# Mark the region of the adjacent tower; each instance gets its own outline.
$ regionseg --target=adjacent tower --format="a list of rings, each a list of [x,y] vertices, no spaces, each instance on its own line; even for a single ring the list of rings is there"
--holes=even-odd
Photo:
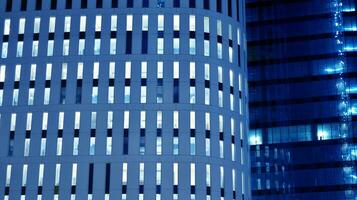
[[[0,69],[0,112],[1,116],[0,135],[0,199],[43,199],[98,200],[120,199],[124,200],[211,199],[229,200],[236,199],[250,199],[249,154],[246,134],[248,129],[247,108],[246,59],[244,1],[232,0],[87,0],[78,1],[7,0],[0,3],[0,31],[2,35]]]

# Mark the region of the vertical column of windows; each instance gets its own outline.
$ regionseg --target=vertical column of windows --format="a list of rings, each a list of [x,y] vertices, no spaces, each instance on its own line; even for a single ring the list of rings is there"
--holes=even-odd
[[[231,121],[230,125],[231,135],[231,157],[232,161],[235,161],[236,160],[236,156],[235,154],[236,150],[235,141],[235,122],[234,118],[231,118],[230,123]]]
[[[180,15],[173,15],[173,54],[179,54],[180,52]]]
[[[5,19],[4,22],[3,37],[1,58],[7,58],[8,54],[8,45],[10,32],[11,28],[10,30],[11,20],[9,19]]]
[[[229,28],[228,33],[229,34],[228,37],[229,46],[228,48],[229,58],[229,62],[232,63],[233,63],[233,36],[232,25],[230,24],[229,23],[228,30]]]
[[[97,112],[91,112],[91,121],[90,125],[91,123],[90,138],[89,151],[89,155],[95,155],[96,145],[96,136],[97,120]]]
[[[123,133],[124,131],[123,138],[123,155],[128,155],[129,145],[129,126],[130,122],[129,124],[130,115],[129,111],[124,111],[124,128]]]
[[[41,134],[40,151],[40,156],[45,156],[46,152],[47,135],[47,130],[48,118],[48,114],[46,111],[44,114],[43,112],[42,121],[42,130]]]
[[[25,29],[25,25],[26,19],[24,18],[20,18],[19,21],[18,38],[17,44],[16,57],[22,57],[23,55],[24,36]]]
[[[64,56],[68,56],[70,51],[69,52],[70,44],[70,32],[71,22],[71,18],[70,16],[66,16],[65,18],[64,25],[64,33],[63,44],[62,55]]]
[[[240,122],[240,140],[241,146],[240,150],[241,154],[241,164],[243,165],[245,163],[244,156],[244,145],[243,130],[243,122]]]
[[[77,177],[77,165],[78,165],[77,163],[73,163],[72,165],[72,169],[71,184],[71,199],[69,200],[75,200],[76,198],[76,193]]]
[[[195,104],[196,102],[196,86],[195,69],[196,67],[195,62],[190,62],[190,75],[189,73],[190,79],[190,88],[189,90],[190,94],[189,99],[190,97],[190,102],[191,104]]]
[[[114,94],[116,93],[114,93],[115,89],[114,91],[115,85],[114,87],[115,79],[115,62],[110,62],[109,65],[109,78],[108,95],[108,104],[113,104],[114,102],[114,96],[115,98]]]
[[[12,169],[12,165],[10,164],[8,164],[6,168],[6,174],[5,185],[4,200],[9,200],[10,186],[11,181]]]
[[[15,68],[14,86],[13,93],[12,102],[12,106],[17,106],[18,104],[19,94],[19,90],[21,74],[21,65],[16,65]]]
[[[204,66],[204,71],[205,87],[205,105],[210,105],[210,65],[206,63]]]
[[[179,62],[175,61],[174,63],[173,61],[173,103],[179,103],[179,70],[180,72],[179,67]]]
[[[162,164],[160,163],[156,163],[156,200],[161,200],[161,187],[162,181],[161,183],[162,175]]]
[[[59,198],[60,182],[61,168],[61,164],[56,164],[55,171],[55,176],[54,191],[54,200],[58,200]]]
[[[79,139],[80,123],[81,113],[79,112],[75,112],[74,130],[73,147],[73,155],[78,155],[79,151]]]
[[[9,139],[8,152],[8,156],[13,156],[14,150],[14,140],[15,136],[16,122],[16,117],[17,117],[16,113],[12,113],[11,115],[10,128]]]
[[[87,200],[93,200],[93,187],[94,171],[94,163],[90,163],[89,165],[88,180],[88,191]]]
[[[78,63],[77,68],[77,73],[76,90],[76,104],[80,104],[82,101],[82,90],[83,74],[83,63],[79,62],[81,63]]]
[[[115,55],[117,50],[117,20],[118,22],[117,17],[117,15],[112,15],[111,17],[111,21],[110,44],[110,55]]]
[[[146,127],[146,113],[145,111],[141,111],[140,114],[140,132],[139,149],[139,153],[140,155],[144,155],[145,153],[145,143]]]
[[[238,66],[241,66],[241,57],[240,53],[241,49],[240,42],[240,30],[238,27],[237,32],[237,58]]]
[[[32,113],[27,113],[26,122],[26,131],[25,135],[24,150],[24,157],[30,156],[29,155],[30,151],[31,137],[32,120]]]
[[[218,66],[218,106],[222,108],[223,106],[224,99],[223,98],[223,71],[222,66]]]
[[[156,154],[158,155],[162,155],[162,111],[157,111],[157,126],[156,143]]]
[[[140,91],[141,89],[140,94],[140,103],[146,103],[147,101],[147,62],[141,62],[141,86]]]
[[[57,137],[57,143],[56,154],[57,156],[61,156],[62,154],[63,139],[63,135],[64,119],[64,112],[59,112],[58,116],[58,120]]]
[[[206,178],[205,182],[206,186],[206,200],[211,200],[211,166],[210,164],[206,164],[205,168],[206,174]]]
[[[80,28],[78,44],[78,55],[82,55],[84,54],[85,46],[85,39],[86,23],[86,16],[80,16]]]
[[[39,166],[38,175],[38,179],[37,194],[37,200],[42,200],[43,187],[44,171],[45,170],[44,166],[45,168],[44,164],[40,164]]]
[[[106,155],[111,155],[112,153],[112,136],[113,120],[113,111],[108,111],[107,118],[107,130],[106,147]]]
[[[6,65],[0,65],[0,106],[4,105],[3,104],[4,92],[4,85],[6,74],[5,75],[6,71]]]
[[[147,54],[148,52],[148,37],[149,21],[149,16],[147,15],[142,15],[142,43],[141,47],[142,45],[141,53],[143,54]]]
[[[22,169],[22,173],[21,188],[21,197],[22,199],[26,199],[26,187],[27,183],[28,169],[28,164],[24,164]]]
[[[237,199],[236,194],[236,171],[233,167],[232,172],[232,189],[233,195],[232,193],[233,199],[234,200],[236,200]]]
[[[144,185],[145,169],[145,164],[143,163],[139,163],[139,200],[144,200]]]
[[[41,18],[37,17],[34,20],[34,30],[33,34],[32,51],[32,57],[36,57],[38,56],[39,40],[40,26]]]
[[[101,37],[102,21],[102,17],[101,15],[97,15],[95,19],[95,32],[94,49],[94,55],[100,55],[101,43]]]
[[[50,17],[49,22],[49,30],[48,39],[47,52],[47,56],[53,56],[54,50],[54,45],[55,29],[56,17]]]
[[[196,55],[196,19],[195,15],[190,15],[189,18],[189,54],[192,55]]]
[[[229,70],[229,75],[230,91],[230,110],[233,111],[235,110],[235,105],[234,90],[234,74],[232,70]]]
[[[156,97],[156,102],[159,103],[163,103],[163,74],[164,76],[163,69],[163,62],[159,61],[161,62],[157,62],[157,80]]]
[[[130,87],[131,83],[131,63],[132,62],[129,61],[125,62],[125,78],[124,95],[124,103],[130,103],[130,97],[131,91],[130,93],[131,89]]]
[[[242,83],[243,85],[241,75],[240,73],[238,77],[238,81],[239,87],[238,85],[239,93],[239,114],[242,115],[243,113],[243,111],[242,100],[243,102],[242,97]]]
[[[178,163],[173,163],[173,200],[177,200],[179,199],[178,188],[179,176],[179,172]]]
[[[66,94],[67,78],[67,72],[68,64],[66,63],[62,63],[61,81],[60,95],[60,99],[59,103],[61,104],[65,104],[66,102]]]
[[[206,112],[205,115],[205,154],[206,156],[210,156],[211,154],[211,138],[210,123],[211,119],[210,121],[210,113]]]
[[[50,101],[51,81],[52,69],[52,65],[51,63],[47,63],[46,66],[46,75],[45,82],[44,99],[44,105],[48,105]]]
[[[158,15],[158,23],[157,21],[158,25],[157,30],[158,31],[157,34],[157,54],[163,54],[164,52],[164,15]],[[159,1],[161,0],[157,0]]]
[[[208,17],[204,17],[204,56],[210,56],[210,18]]]
[[[179,113],[178,111],[174,111],[173,114],[173,155],[178,155],[179,153]]]
[[[29,85],[28,96],[28,100],[27,105],[34,105],[35,91],[35,87],[36,71],[36,64],[31,64],[30,71],[30,78]]]
[[[126,54],[132,54],[132,39],[133,23],[133,15],[127,15],[126,18],[126,50]]]
[[[106,163],[105,178],[105,193],[104,200],[109,200],[110,198],[110,185],[111,169],[111,165],[110,163]]]
[[[221,20],[217,20],[217,55],[218,59],[222,59],[222,44],[223,40],[222,33],[222,24]]]
[[[224,167],[222,166],[220,166],[220,200],[224,200],[225,195],[225,191],[224,187],[225,189],[224,185],[225,187],[224,180],[225,180]]]
[[[196,194],[195,196],[196,192],[196,168],[195,163],[190,163],[190,200],[195,200],[196,198]]]
[[[195,130],[196,124],[196,116],[194,111],[191,111],[190,114],[190,155],[196,155],[196,128]]]
[[[223,159],[224,157],[224,139],[223,124],[224,123],[223,120],[223,116],[221,115],[219,115],[219,157]]]
[[[93,104],[97,104],[98,102],[98,92],[99,88],[98,90],[99,74],[99,62],[94,62],[93,67],[93,75],[92,79],[93,77],[92,84],[92,90],[91,103]]]
[[[124,200],[127,200],[127,189],[128,173],[128,163],[123,163],[122,168],[122,198],[120,199]]]

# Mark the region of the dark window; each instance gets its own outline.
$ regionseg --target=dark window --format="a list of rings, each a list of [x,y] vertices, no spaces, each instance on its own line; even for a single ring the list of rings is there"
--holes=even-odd
[[[42,0],[36,0],[35,10],[41,10],[42,8]]]
[[[196,0],[190,0],[189,3],[189,7],[191,8],[195,8],[196,6]]]
[[[118,8],[118,0],[112,0],[112,8]]]
[[[132,8],[133,6],[133,0],[127,0],[127,6],[128,8]]]
[[[143,31],[142,34],[142,54],[147,54],[148,52],[148,31]]]
[[[177,7],[175,8],[180,7],[180,0],[174,0],[173,5],[173,7]]]
[[[220,12],[221,14],[222,10],[222,4],[221,0],[216,0],[216,8],[217,12]]]
[[[26,11],[27,5],[27,0],[21,0],[21,6],[20,10],[22,11]]]
[[[65,104],[66,92],[66,87],[64,86],[62,86],[60,90],[60,104]]]
[[[97,0],[96,3],[96,8],[102,8],[103,6],[103,0]]]
[[[88,194],[92,194],[93,192],[93,177],[94,165],[95,164],[91,163],[89,165],[89,170],[88,185]]]
[[[51,10],[55,10],[57,6],[57,0],[51,0],[51,4],[50,8]]]
[[[174,83],[173,94],[173,103],[179,103],[179,79],[174,79]]]
[[[72,0],[66,0],[66,9],[72,9]]]
[[[14,145],[14,131],[12,131],[10,132],[9,145],[8,152],[8,156],[12,156],[13,155]]]
[[[81,8],[83,9],[87,8],[87,0],[81,0]]]
[[[240,13],[239,4],[239,0],[237,0],[236,5],[237,15],[237,19],[239,22],[240,16],[239,18]]]
[[[132,52],[132,31],[127,31],[126,36],[126,54],[131,54]]]
[[[10,12],[12,9],[12,0],[7,0],[6,3],[6,12]]]
[[[82,80],[77,80],[76,96],[76,102],[77,104],[81,103],[82,95]]]
[[[149,7],[149,0],[143,0],[143,4],[142,7]]]
[[[108,163],[106,164],[106,168],[105,183],[105,194],[109,194],[110,186],[110,181],[111,167],[110,163]]]
[[[210,0],[204,0],[204,7],[203,5],[204,9],[205,9],[209,10],[210,8]]]
[[[232,0],[228,0],[228,16],[232,17]]]
[[[129,143],[128,138],[128,133],[129,135],[128,131],[129,131],[128,129],[124,129],[124,133],[123,146],[123,153],[124,155],[128,155],[128,144],[129,146],[128,141]]]

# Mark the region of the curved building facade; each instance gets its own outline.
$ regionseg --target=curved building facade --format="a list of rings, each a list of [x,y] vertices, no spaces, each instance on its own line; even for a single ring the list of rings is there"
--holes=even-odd
[[[106,199],[138,200],[150,199],[209,199],[231,200],[236,199],[250,199],[249,160],[249,150],[246,136],[248,123],[247,117],[246,60],[244,1],[230,0],[115,0],[77,1],[7,0],[1,2],[0,31],[2,35],[0,70],[0,112],[1,116],[0,153],[0,198],[5,200],[14,199],[67,199]]]

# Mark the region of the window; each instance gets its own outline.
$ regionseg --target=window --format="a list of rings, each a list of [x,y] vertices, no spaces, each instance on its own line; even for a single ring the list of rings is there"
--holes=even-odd
[[[34,19],[34,32],[35,34],[40,32],[40,26],[41,18],[38,17]]]
[[[126,18],[126,31],[132,31],[133,25],[133,15],[127,15]]]
[[[80,19],[80,32],[85,32],[86,30],[86,16],[81,16]]]
[[[11,22],[10,19],[5,19],[4,24],[4,30],[3,35],[9,35],[10,33],[10,26]]]
[[[19,41],[17,44],[17,48],[16,57],[22,57],[23,55],[23,41]]]
[[[95,19],[95,30],[96,32],[100,32],[102,28],[102,16],[101,15],[97,15]]]
[[[33,41],[32,46],[32,55],[31,53],[32,57],[37,57],[38,55],[39,41]]]
[[[179,54],[180,48],[180,38],[174,38],[173,41],[173,53],[175,54]]]
[[[140,185],[144,185],[144,174],[145,176],[144,171],[145,167],[144,163],[140,163],[139,166],[139,183]]]
[[[122,170],[122,185],[127,185],[127,184],[128,176],[127,178],[128,174],[128,168],[127,163],[123,163]]]
[[[157,54],[163,54],[164,52],[164,38],[158,38],[157,45]]]
[[[38,186],[43,186],[43,180],[44,176],[43,178],[44,174],[44,164],[40,164],[39,167],[39,171],[38,175],[39,173],[38,180]]]
[[[8,187],[10,186],[11,176],[12,169],[12,165],[8,164],[6,170],[6,177],[5,186]]]
[[[164,31],[164,15],[158,15],[158,31]]]
[[[49,33],[54,33],[55,31],[55,26],[56,18],[54,17],[50,17],[49,24]]]
[[[112,15],[111,18],[111,31],[117,31],[117,15]]]
[[[179,31],[180,29],[180,16],[178,15],[174,15],[173,18],[173,27],[174,31]]]
[[[66,16],[65,19],[64,28],[64,32],[70,32],[71,22],[71,17],[70,16]]]
[[[26,19],[24,18],[20,18],[19,23],[19,27],[18,34],[24,34],[25,30],[25,25]]]

